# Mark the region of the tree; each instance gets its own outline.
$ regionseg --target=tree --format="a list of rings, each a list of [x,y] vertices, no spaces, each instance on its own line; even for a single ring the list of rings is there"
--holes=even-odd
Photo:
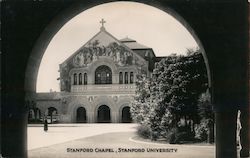
[[[211,103],[211,96],[208,90],[206,92],[201,94],[198,101],[198,112],[201,119],[200,123],[196,131],[197,131],[197,137],[203,140],[207,139],[207,142],[212,143],[214,140],[214,127],[213,129],[214,122],[214,118],[213,107]]]
[[[150,92],[149,87],[150,81],[145,74],[138,74],[136,77],[136,83],[135,81],[136,87],[136,88],[134,100],[132,103],[131,110],[131,115],[134,120],[135,121],[141,124],[143,124],[148,121],[148,117],[147,115],[149,112]]]
[[[201,93],[207,89],[207,79],[206,68],[202,56],[198,50],[193,51],[189,50],[188,56],[178,56],[174,54],[162,59],[160,62],[156,63],[152,74],[152,78],[147,78],[139,75],[135,85],[137,86],[135,99],[132,105],[131,112],[134,119],[141,124],[146,124],[149,128],[152,135],[156,138],[161,135],[162,136],[166,135],[170,131],[174,128],[177,128],[179,124],[181,119],[185,119],[185,126],[190,126],[189,130],[194,133],[194,124],[199,122],[198,108],[197,106],[198,102],[197,101]]]

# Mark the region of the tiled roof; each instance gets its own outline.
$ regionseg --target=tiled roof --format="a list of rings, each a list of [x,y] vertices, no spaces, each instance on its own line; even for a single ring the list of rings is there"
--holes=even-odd
[[[120,40],[122,42],[136,42],[136,41],[127,37]]]
[[[131,49],[150,49],[150,48],[137,42],[134,40],[127,37],[120,40],[120,41],[124,44]]]
[[[83,45],[89,47],[87,46],[91,43],[93,43],[97,41],[99,42],[98,45],[103,46],[108,46],[110,43],[115,42],[119,44],[119,40],[118,40],[110,34],[105,30],[102,30],[86,43],[87,44]]]

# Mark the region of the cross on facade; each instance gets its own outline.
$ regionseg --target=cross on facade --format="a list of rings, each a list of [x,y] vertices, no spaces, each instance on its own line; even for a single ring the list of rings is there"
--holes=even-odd
[[[103,18],[100,22],[102,25],[102,27],[104,27],[104,23],[106,23],[106,20],[105,22]]]

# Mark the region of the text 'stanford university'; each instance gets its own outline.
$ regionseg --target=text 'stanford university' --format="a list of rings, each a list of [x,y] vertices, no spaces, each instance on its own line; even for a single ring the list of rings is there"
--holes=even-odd
[[[135,94],[135,81],[137,73],[143,73],[150,76],[154,67],[154,63],[160,60],[160,57],[156,57],[152,49],[138,43],[134,40],[127,38],[119,40],[114,37],[102,26],[97,34],[62,63],[60,65],[60,86],[61,92],[39,93],[36,94],[36,110],[31,110],[29,114],[29,119],[40,118],[46,115],[51,118],[52,121],[63,123],[86,122],[86,123],[105,122],[119,123],[120,122],[131,122],[130,111],[130,102],[132,101]]]

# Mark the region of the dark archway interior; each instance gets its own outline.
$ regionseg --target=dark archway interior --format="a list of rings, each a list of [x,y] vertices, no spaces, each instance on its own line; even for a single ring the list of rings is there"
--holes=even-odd
[[[109,107],[105,105],[101,105],[98,109],[97,114],[97,122],[100,123],[110,123],[111,121],[110,113],[110,109]]]
[[[243,149],[245,153],[249,153],[249,106],[248,101],[249,95],[248,91],[249,85],[248,69],[249,49],[249,29],[248,20],[250,7],[246,0],[225,0],[220,1],[212,0],[170,0],[166,1],[136,0],[136,1],[157,7],[169,13],[175,17],[187,27],[192,34],[196,34],[204,48],[210,68],[211,76],[211,89],[216,118],[216,158],[237,158],[236,141],[236,111],[240,109],[243,114],[241,119],[243,123],[241,140],[244,140]],[[27,133],[28,109],[25,103],[25,96],[35,92],[37,74],[40,62],[44,52],[49,42],[56,32],[71,18],[84,10],[99,4],[111,1],[107,0],[85,1],[78,0],[66,1],[65,0],[47,1],[24,1],[1,1],[1,27],[2,31],[1,38],[2,43],[1,64],[2,75],[1,78],[1,126],[1,151],[3,157],[27,157]],[[40,45],[35,45],[36,41]]]
[[[42,122],[41,117],[42,119],[41,110],[38,108],[34,108],[36,109],[30,109],[28,115],[28,123],[35,123]]]
[[[86,123],[87,119],[86,114],[86,109],[83,107],[79,107],[77,110],[76,118],[76,122],[79,123]]]
[[[48,119],[50,120],[48,122],[52,124],[53,123],[57,121],[56,114],[57,116],[58,112],[57,109],[53,107],[49,107],[48,109],[47,118]]]
[[[122,123],[131,123],[132,121],[130,110],[130,107],[127,106],[123,108],[122,111]]]

